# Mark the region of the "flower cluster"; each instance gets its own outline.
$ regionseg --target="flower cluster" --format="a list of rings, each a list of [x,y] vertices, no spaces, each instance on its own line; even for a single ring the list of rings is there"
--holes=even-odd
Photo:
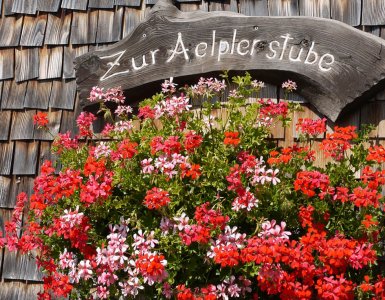
[[[0,238],[0,247],[34,255],[39,266],[44,272],[44,289],[38,299],[124,299],[128,298],[161,299],[385,299],[385,269],[382,262],[385,227],[383,187],[385,183],[385,171],[381,168],[385,155],[384,147],[379,145],[367,147],[369,140],[367,131],[356,132],[354,127],[337,127],[317,144],[326,130],[326,119],[300,119],[293,128],[301,131],[298,144],[282,147],[270,139],[274,125],[288,125],[295,105],[283,100],[259,99],[258,94],[265,84],[246,75],[232,78],[235,87],[224,100],[225,90],[232,83],[212,78],[201,78],[196,85],[178,89],[172,78],[162,84],[162,91],[140,104],[138,116],[134,116],[131,107],[125,105],[123,92],[119,88],[105,90],[94,86],[90,94],[90,100],[100,102],[101,110],[114,121],[107,124],[102,133],[103,140],[96,140],[92,127],[96,116],[88,112],[81,113],[78,119],[79,137],[68,132],[58,135],[54,142],[53,149],[59,157],[61,169],[50,162],[43,163],[31,196],[23,193],[18,196],[12,218],[5,225],[5,232]],[[282,85],[286,94],[297,89],[295,82],[288,81]],[[333,158],[324,166],[318,163],[316,152]],[[47,119],[41,114],[36,117],[37,126],[48,127]],[[204,102],[199,109],[191,110],[192,103]],[[217,96],[225,102],[214,102]]]

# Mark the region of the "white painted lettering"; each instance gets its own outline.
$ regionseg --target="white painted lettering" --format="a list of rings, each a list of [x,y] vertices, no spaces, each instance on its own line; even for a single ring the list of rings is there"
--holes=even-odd
[[[287,34],[280,37],[285,39],[284,40],[282,51],[279,59],[282,60],[287,46],[288,41],[291,39],[294,39],[289,36],[291,35],[287,33]]]
[[[167,59],[167,63],[174,59],[175,55],[178,55],[183,53],[184,55],[185,60],[188,61],[189,59],[189,55],[188,57],[187,51],[189,51],[189,49],[186,49],[183,42],[182,34],[180,31],[178,34],[178,38],[174,49],[172,52],[171,56]],[[178,49],[181,48],[181,50]]]
[[[335,62],[335,60],[334,56],[328,53],[325,54],[321,56],[318,66],[319,65],[320,70],[326,72],[331,70],[331,68],[330,66]],[[322,63],[325,63],[323,64],[330,67],[327,67],[322,66]],[[328,58],[329,60],[329,62],[325,61],[324,60]]]
[[[119,74],[129,73],[129,70],[122,71],[110,74],[112,70],[113,70],[115,66],[120,66],[120,64],[119,62],[121,58],[126,51],[126,50],[123,51],[119,52],[112,55],[101,57],[99,58],[102,59],[106,59],[116,57],[115,61],[107,63],[107,66],[111,66],[110,67],[102,77],[101,75],[100,81],[103,81],[108,79]]]
[[[277,53],[277,51],[273,49],[273,44],[274,44],[278,47],[280,47],[280,43],[277,41],[273,41],[269,43],[269,48],[272,53],[272,55],[265,54],[267,55],[265,56],[269,59],[274,59],[276,57]]]
[[[250,41],[248,40],[242,40],[238,43],[237,48],[237,52],[238,54],[243,56],[245,55],[250,51],[246,48],[249,48],[250,44]],[[242,48],[247,51],[244,51],[246,52],[241,51],[242,49],[241,48]],[[242,44],[247,44],[244,46],[242,46]]]
[[[216,31],[217,30],[213,30],[212,46],[211,56],[214,56],[215,46]]]
[[[146,61],[145,55],[142,55],[142,65],[138,67],[137,65],[136,67],[135,58],[132,58],[132,66],[134,70],[139,70],[145,67],[145,66],[149,66],[148,65]]]
[[[317,59],[318,61],[318,56],[317,52],[313,51],[315,43],[313,41],[311,45],[311,46],[307,55],[304,63],[307,64],[312,64],[316,63]],[[312,55],[314,57],[313,60],[310,60],[311,58]]]
[[[231,54],[234,54],[235,42],[236,39],[237,29],[234,29],[233,32],[232,45],[231,50]]]
[[[219,44],[218,55],[218,61],[222,60],[221,59],[221,56],[229,52],[230,48],[230,47],[229,43],[225,40],[221,40]]]
[[[157,49],[156,50],[152,50],[150,51],[152,60],[152,65],[154,65],[156,63],[155,54],[161,50]]]
[[[303,48],[301,47],[298,53],[296,58],[293,58],[293,57],[292,53],[294,48],[293,45],[290,49],[289,56],[289,60],[293,62],[301,61],[301,57],[303,50]]]
[[[202,43],[197,44],[195,48],[195,55],[196,57],[200,57],[201,58],[206,56],[206,51],[208,47],[208,44],[204,42],[200,42]],[[204,47],[201,47],[202,46]],[[201,48],[203,49],[200,49]]]

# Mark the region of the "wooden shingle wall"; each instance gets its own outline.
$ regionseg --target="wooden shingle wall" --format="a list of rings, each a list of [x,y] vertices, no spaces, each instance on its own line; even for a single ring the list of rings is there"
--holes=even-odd
[[[49,150],[52,140],[50,135],[35,129],[32,122],[32,116],[38,111],[48,111],[51,129],[54,133],[67,131],[73,128],[78,99],[76,92],[75,74],[73,68],[73,59],[89,51],[115,42],[126,36],[144,17],[155,0],[0,0],[0,209],[0,227],[9,218],[15,203],[15,197],[19,191],[31,191],[34,177],[43,160],[50,157]],[[227,10],[254,16],[310,16],[336,19],[376,35],[385,37],[385,0],[242,0],[208,1],[180,0],[177,5],[184,11],[202,10],[207,11]],[[0,299],[34,299],[34,295],[39,288],[40,275],[31,261],[17,253],[11,254],[1,249],[0,254]],[[385,90],[365,103],[340,123],[359,126],[363,123],[374,123],[378,127],[372,134],[373,139],[380,143],[385,142]],[[279,128],[275,129],[275,137],[280,145],[289,145],[296,139],[292,126],[285,129]],[[307,104],[303,104],[305,110],[294,118],[318,116]],[[282,94],[278,87],[269,87],[265,97],[277,98]],[[300,97],[294,97],[296,101],[306,102]]]

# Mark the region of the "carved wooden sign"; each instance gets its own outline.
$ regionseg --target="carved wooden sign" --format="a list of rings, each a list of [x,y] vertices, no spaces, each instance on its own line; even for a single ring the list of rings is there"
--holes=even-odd
[[[298,92],[307,99],[323,114],[335,121],[343,110],[374,92],[385,77],[385,41],[369,34],[355,29],[340,22],[326,19],[303,17],[249,17],[239,14],[227,12],[181,12],[168,0],[160,0],[153,8],[144,22],[138,25],[132,33],[121,41],[103,50],[89,53],[76,59],[76,75],[82,106],[87,105],[87,97],[92,86],[109,87],[121,86],[130,97],[130,91],[140,88],[145,90],[149,84],[172,77],[182,77],[224,70],[247,71],[255,70],[258,79],[285,80],[289,78],[299,81],[301,88]]]

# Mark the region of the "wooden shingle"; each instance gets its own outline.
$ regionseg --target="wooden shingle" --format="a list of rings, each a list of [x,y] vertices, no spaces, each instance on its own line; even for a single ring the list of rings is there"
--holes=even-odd
[[[88,52],[88,46],[76,46],[68,45],[70,46],[64,47],[64,52],[63,73],[63,78],[66,79],[70,79],[75,78],[75,73],[74,64],[73,62],[75,58],[84,54]]]
[[[0,229],[3,234],[5,230],[5,228],[4,227],[5,223],[11,220],[12,216],[12,210],[3,208],[0,208]],[[3,251],[0,251],[0,257],[3,253]],[[0,299],[4,299],[2,298],[0,298]],[[3,248],[2,250],[4,250]],[[2,290],[1,288],[0,290]]]
[[[12,80],[6,80],[8,81],[3,81],[2,93],[1,102],[1,108],[4,109],[22,109],[24,106],[24,99],[26,92],[27,83],[26,81],[24,82],[18,83]]]
[[[0,143],[0,175],[9,175],[11,174],[12,162],[13,155],[14,143],[12,142]]]
[[[61,7],[64,8],[74,10],[87,10],[87,4],[88,0],[62,0],[62,2]]]
[[[153,5],[158,1],[156,0],[145,0],[145,4],[148,5]]]
[[[91,11],[87,13],[79,12],[73,12],[73,17],[71,27],[71,32],[70,41],[72,45],[81,44],[86,44],[95,43],[98,20],[98,12],[96,9],[95,11]]]
[[[0,299],[13,300],[33,300],[37,299],[37,293],[42,292],[43,288],[42,284],[34,283],[11,282],[4,282],[1,284],[2,288],[0,290]]]
[[[50,98],[49,107],[60,109],[74,109],[74,104],[76,92],[76,80],[57,80],[53,82],[51,94]]]
[[[73,134],[77,134],[76,133],[75,113],[72,111],[63,111],[60,129],[60,133],[65,133],[69,131],[73,133]]]
[[[16,279],[20,280],[41,281],[42,279],[42,274],[38,270],[35,260],[27,255],[24,255],[19,252],[20,251],[10,252],[6,249],[4,254],[3,271],[3,275],[2,273],[4,279]]]
[[[48,20],[45,38],[44,43],[50,45],[63,45],[68,43],[70,33],[72,13],[69,13],[62,9],[62,13],[58,16],[51,14],[48,15]]]
[[[23,20],[23,16],[13,17],[14,16],[10,17],[5,17],[0,19],[0,47],[15,47],[19,45],[19,42],[22,29]]]
[[[194,11],[198,10],[205,11],[207,12],[209,9],[209,3],[204,1],[201,2],[185,3],[184,2],[180,3],[180,10],[184,12]]]
[[[362,25],[385,25],[385,2],[382,0],[363,0],[362,5]]]
[[[36,12],[37,4],[37,0],[13,0],[12,11],[13,13],[26,14],[35,14]]]
[[[9,79],[14,77],[14,50],[15,49],[11,48],[9,49],[5,49],[0,51],[0,80]]]
[[[36,175],[36,170],[38,151],[38,142],[27,142],[15,141],[15,156],[16,158],[13,163],[13,171],[12,169],[14,175]]]
[[[46,161],[51,161],[53,166],[56,167],[57,163],[57,156],[54,154],[53,154],[51,149],[52,143],[46,141],[42,141],[40,145],[39,158],[38,163],[38,167],[40,171],[42,164]]]
[[[1,208],[8,207],[13,207],[11,202],[9,197],[11,189],[11,181],[12,183],[11,177],[7,176],[0,176],[0,206]]]
[[[98,25],[96,40],[97,43],[106,43],[119,41],[121,38],[121,34],[123,11],[124,10],[122,7],[114,11],[103,10],[99,10]]]
[[[11,188],[9,193],[9,197],[7,205],[8,208],[14,208],[16,204],[16,200],[18,195],[22,192],[24,192],[29,196],[33,194],[34,176],[12,176],[11,184]]]
[[[61,0],[37,0],[37,9],[38,11],[51,12],[57,12],[59,8]]]
[[[47,22],[47,14],[42,14],[36,17],[34,16],[25,16],[24,19],[23,28],[20,41],[20,46],[41,46],[43,43],[45,30]]]
[[[337,20],[338,20],[353,26],[357,26],[360,25],[361,15],[361,0],[331,0],[331,18]]]
[[[299,5],[300,15],[302,16],[319,17],[326,18],[330,18],[330,0],[307,0],[305,1],[299,1]]]
[[[59,46],[60,47],[48,47],[40,48],[40,56],[39,73],[38,80],[44,79],[48,79],[59,78],[62,76],[63,54],[63,47]]]
[[[15,78],[16,82],[18,82],[36,78],[39,76],[39,48],[27,48],[20,50],[16,49],[16,59]]]
[[[249,16],[268,16],[268,5],[267,0],[240,0],[239,3],[240,9],[240,13]]]
[[[114,1],[112,0],[89,0],[88,3],[88,8],[95,8],[104,9],[113,8],[114,6]]]
[[[11,113],[13,113],[9,110],[0,110],[0,141],[7,141],[9,137],[9,133],[11,118]]]
[[[363,104],[360,108],[360,123],[363,124],[372,124],[376,126],[376,128],[370,133],[370,137],[373,138],[377,138],[379,135],[379,125],[381,121],[385,119],[385,112],[384,110],[385,106],[381,104],[384,102],[380,101],[371,101],[369,102],[363,103]],[[382,131],[381,129],[382,133],[383,135],[383,129]]]
[[[237,1],[235,0],[231,0],[227,1],[211,1],[208,6],[209,11],[229,11],[238,12]],[[179,1],[182,2],[187,2],[192,0],[182,0],[184,1]]]
[[[61,122],[62,111],[60,110],[56,110],[58,111],[50,111],[48,114],[48,121],[49,119],[48,127],[49,131],[36,128],[35,129],[33,138],[36,140],[47,140],[52,141],[59,131]]]
[[[13,112],[10,138],[12,140],[28,140],[33,139],[34,124],[33,123],[33,117],[36,113],[36,111],[34,110],[28,110],[26,111],[15,111]]]
[[[298,0],[284,0],[286,1],[278,0],[269,0],[269,15],[272,16],[295,16],[299,15],[299,11]]]
[[[114,0],[115,5],[123,6],[136,7],[140,7],[141,3],[141,0]]]
[[[143,11],[138,9],[126,7],[124,10],[123,27],[122,38],[125,38],[140,22],[144,19],[144,15]]]
[[[27,91],[25,96],[24,105],[25,109],[26,108],[47,109],[48,107],[49,100],[51,91],[52,83],[51,81],[44,81],[30,80],[32,81],[28,81]]]

